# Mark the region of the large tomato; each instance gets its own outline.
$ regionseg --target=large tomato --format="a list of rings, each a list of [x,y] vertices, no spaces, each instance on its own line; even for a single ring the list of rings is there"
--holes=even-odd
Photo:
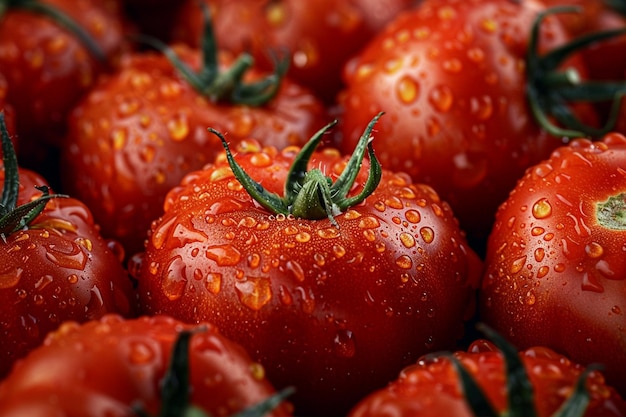
[[[49,417],[83,417],[184,416],[230,416],[261,404],[272,406],[274,390],[266,378],[262,367],[251,359],[245,350],[222,335],[216,327],[209,324],[188,325],[168,317],[143,317],[126,320],[116,315],[108,315],[81,325],[76,322],[67,322],[46,338],[45,342],[17,364],[10,375],[0,385],[0,417],[28,416]],[[281,404],[270,413],[248,413],[247,416],[289,416],[291,407],[287,404]],[[195,409],[195,413],[183,413],[189,409]]]
[[[304,148],[288,147],[280,151],[251,140],[240,143],[236,160],[229,153],[220,155],[213,164],[190,174],[167,195],[164,214],[153,223],[144,255],[131,270],[138,281],[140,308],[144,314],[168,314],[187,322],[212,321],[226,334],[242,344],[266,369],[268,376],[278,387],[294,384],[296,415],[342,415],[363,394],[386,384],[399,369],[431,350],[451,348],[462,335],[464,321],[472,314],[474,287],[481,272],[481,262],[467,244],[450,209],[429,186],[412,183],[407,176],[380,169],[368,140],[373,127],[371,123],[352,158],[342,157],[336,149],[313,152],[328,127],[319,131]],[[363,160],[367,147],[370,162]]]
[[[5,375],[16,360],[41,343],[48,332],[55,329],[65,320],[84,321],[100,317],[106,313],[116,313],[128,316],[134,313],[134,294],[129,277],[114,249],[101,235],[88,208],[78,200],[71,198],[56,198],[48,200],[51,196],[46,180],[32,171],[18,169],[5,129],[3,131],[3,162],[0,166],[0,188],[2,195],[0,214],[0,347],[0,377]],[[0,124],[4,128],[2,114]]]
[[[626,402],[611,386],[606,383],[602,374],[592,369],[587,369],[553,350],[543,347],[533,347],[517,352],[513,346],[496,339],[496,343],[482,339],[474,341],[466,351],[459,351],[446,355],[430,355],[422,358],[415,364],[403,369],[397,379],[386,387],[370,394],[351,410],[349,417],[429,417],[452,416],[459,417],[550,416],[621,417],[626,416]]]
[[[552,82],[563,75],[557,62],[541,54],[566,42],[570,38],[560,22],[552,16],[537,21],[539,13],[546,12],[545,6],[538,1],[482,0],[426,0],[413,10],[401,14],[373,39],[345,69],[346,88],[339,97],[341,108],[341,150],[347,153],[358,141],[361,126],[378,111],[385,111],[388,115],[378,127],[381,134],[379,155],[382,165],[391,170],[407,172],[415,181],[428,183],[450,204],[471,241],[483,244],[490,229],[495,211],[527,167],[547,157],[551,150],[563,143],[563,131],[549,133],[535,119],[533,112],[541,107],[544,118],[551,112],[560,114],[567,106],[562,105],[558,90],[563,84]],[[596,115],[590,105],[571,109],[593,126]],[[584,78],[586,69],[575,55],[566,64]],[[532,108],[527,95],[530,91],[535,96]],[[539,24],[537,37],[532,29],[535,22]]]
[[[521,348],[537,345],[547,346],[583,364],[598,362],[605,364],[608,381],[624,394],[626,390],[626,291],[626,226],[624,214],[626,205],[626,138],[619,134],[609,134],[602,141],[594,143],[584,139],[575,140],[569,146],[556,149],[549,159],[530,168],[498,211],[495,226],[489,239],[484,277],[480,296],[481,318]]]

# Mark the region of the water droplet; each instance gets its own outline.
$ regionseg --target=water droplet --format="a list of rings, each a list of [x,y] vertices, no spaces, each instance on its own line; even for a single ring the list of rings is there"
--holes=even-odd
[[[409,104],[413,102],[418,98],[419,94],[419,83],[412,78],[408,76],[403,76],[398,82],[396,88],[396,92],[398,97],[400,101],[406,104]]]
[[[419,212],[415,210],[411,209],[406,212],[405,215],[406,220],[410,222],[411,223],[416,224],[420,222],[421,220],[421,216]]]
[[[251,374],[254,379],[260,381],[264,379],[266,375],[264,367],[259,363],[255,362],[251,364],[250,363],[249,369]]]
[[[536,297],[533,291],[531,290],[529,290],[526,294],[524,299],[524,303],[529,306],[531,306],[535,304],[536,302]]]
[[[122,149],[125,145],[127,136],[126,130],[123,128],[119,128],[112,131],[111,136],[112,141],[113,145],[113,149],[118,150]]]
[[[206,253],[206,257],[216,262],[220,266],[232,266],[236,265],[240,262],[241,258],[241,253],[235,248],[231,245],[215,245],[207,248]]]
[[[171,137],[175,141],[181,141],[185,139],[189,134],[189,123],[186,114],[179,114],[178,116],[171,119],[167,122],[167,127]]]
[[[595,242],[593,242],[585,246],[585,251],[588,256],[592,258],[598,258],[602,256],[604,252],[603,247],[599,244]]]
[[[45,274],[47,275],[44,275],[36,282],[34,286],[36,290],[40,291],[47,287],[47,286],[54,281],[53,276]],[[1,282],[1,278],[0,276],[0,280]],[[2,288],[1,284],[0,288]]]
[[[582,290],[595,292],[600,293],[604,292],[603,286],[598,282],[596,277],[586,272],[582,276],[581,288]]]
[[[565,264],[561,263],[559,263],[554,266],[554,270],[557,272],[562,272],[566,270]]]
[[[542,235],[545,231],[545,229],[541,227],[533,227],[531,230],[532,237],[533,236],[538,236]]]
[[[431,243],[434,239],[434,231],[432,228],[428,227],[424,227],[420,229],[420,234],[425,243]]]
[[[172,301],[179,299],[183,295],[187,282],[186,265],[181,256],[175,256],[168,264],[161,282],[161,288],[165,296]]]
[[[291,260],[286,262],[286,269],[290,272],[291,272],[298,282],[303,282],[305,278],[305,274],[303,268],[297,261]]]
[[[472,97],[470,101],[470,110],[473,115],[480,121],[484,121],[488,119],[492,116],[493,112],[493,104],[490,96],[484,96],[478,97]]]
[[[416,243],[415,239],[411,234],[403,232],[399,235],[400,240],[405,247],[408,248],[414,247]]]
[[[334,245],[332,249],[334,254],[337,258],[341,258],[346,255],[346,251],[344,247],[340,245]]]
[[[537,248],[534,252],[534,257],[537,262],[541,262],[544,258],[545,254],[545,250],[542,248]]]
[[[526,262],[526,256],[523,256],[513,261],[511,265],[510,272],[513,274],[517,273],[522,269]]]
[[[208,273],[204,282],[204,285],[207,290],[208,291],[213,294],[218,294],[221,288],[222,282],[222,274],[220,273],[211,272]]]
[[[67,279],[68,283],[72,284],[76,284],[77,283],[79,279],[77,275],[76,274],[72,274],[67,277]]]
[[[350,358],[354,356],[356,352],[356,345],[353,333],[349,330],[339,329],[334,339],[334,351],[338,356],[346,358]]]
[[[484,53],[482,49],[475,47],[473,48],[468,49],[467,54],[468,58],[472,61],[476,63],[480,63],[484,61],[485,54]]]
[[[618,306],[616,305],[611,309],[612,313],[617,314],[621,314],[621,308]]]
[[[452,73],[459,73],[463,68],[461,61],[458,59],[455,58],[443,61],[442,68],[443,66],[444,71]]]
[[[403,269],[410,269],[413,265],[412,261],[410,257],[406,255],[402,255],[397,258],[395,262],[397,266]]]
[[[429,102],[433,105],[435,109],[441,112],[445,112],[449,111],[453,104],[453,95],[452,91],[449,87],[445,86],[439,86],[432,90],[429,96]]]
[[[374,242],[376,239],[376,234],[372,229],[368,229],[363,231],[363,235],[366,240],[370,242]]]
[[[259,277],[246,277],[244,280],[236,282],[235,285],[239,299],[241,303],[252,310],[257,311],[267,304],[272,299],[271,283],[269,278]]]
[[[552,207],[546,198],[542,198],[535,202],[532,208],[532,213],[535,218],[539,219],[543,219],[549,217],[552,213]]]
[[[76,243],[72,242],[58,240],[54,243],[44,245],[46,249],[46,258],[58,266],[63,268],[76,269],[82,271],[87,263],[88,257]]]

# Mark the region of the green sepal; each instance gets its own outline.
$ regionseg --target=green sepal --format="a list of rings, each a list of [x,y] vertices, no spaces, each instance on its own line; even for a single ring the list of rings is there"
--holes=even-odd
[[[164,54],[183,79],[201,95],[213,102],[225,101],[231,104],[254,106],[262,106],[274,98],[289,67],[289,56],[283,56],[281,60],[273,53],[274,67],[272,74],[258,80],[250,82],[244,82],[245,73],[254,65],[254,58],[249,53],[242,53],[235,60],[231,67],[224,71],[219,71],[218,50],[209,7],[204,2],[200,2],[204,23],[200,49],[202,56],[202,66],[198,71],[194,71],[191,67],[181,60],[173,48],[158,39],[141,34],[133,37],[137,40],[146,43]]]
[[[373,150],[371,133],[376,123],[383,113],[381,112],[375,116],[366,128],[346,166],[335,183],[318,169],[308,170],[308,165],[311,157],[323,136],[337,121],[333,121],[317,132],[313,136],[301,149],[294,159],[293,163],[287,175],[283,197],[268,191],[258,182],[252,179],[235,160],[223,135],[210,127],[209,131],[217,135],[221,141],[226,153],[227,160],[235,176],[250,196],[262,206],[274,214],[292,214],[297,217],[307,219],[319,219],[327,217],[333,226],[338,227],[335,217],[347,209],[361,202],[375,191],[382,176],[382,169]],[[361,191],[358,195],[348,198],[347,195],[352,188],[362,165],[366,150],[370,160],[370,165],[367,179]]]

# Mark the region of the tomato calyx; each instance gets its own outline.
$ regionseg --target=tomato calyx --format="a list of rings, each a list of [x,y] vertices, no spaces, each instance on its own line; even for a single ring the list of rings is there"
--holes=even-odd
[[[29,226],[34,219],[42,212],[48,201],[53,198],[66,197],[66,195],[56,194],[50,194],[48,186],[34,186],[43,194],[37,198],[22,205],[17,206],[19,191],[19,171],[16,153],[8,133],[6,126],[4,112],[0,112],[0,134],[2,141],[3,163],[5,174],[2,195],[0,199],[0,237],[5,243],[7,236]]]
[[[614,196],[610,196],[607,200],[596,204],[596,217],[599,224],[606,228],[614,230],[626,230],[626,193],[621,193]]]
[[[192,336],[196,333],[206,331],[206,326],[201,326],[195,329],[181,331],[174,343],[168,368],[162,381],[161,392],[162,405],[157,417],[170,417],[174,416],[187,417],[211,417],[207,413],[190,403],[190,378],[189,351]],[[280,405],[287,397],[293,393],[293,388],[289,387],[264,400],[233,415],[230,417],[262,417]],[[139,417],[153,417],[144,411],[141,405],[137,404],[133,408],[133,412]]]
[[[478,328],[490,339],[503,355],[505,366],[507,389],[507,407],[501,414],[496,411],[483,391],[470,373],[464,367],[457,358],[450,354],[442,355],[450,360],[460,378],[461,387],[465,398],[474,415],[484,417],[534,417],[538,416],[535,406],[533,388],[523,363],[516,348],[506,341],[502,336],[486,325],[479,324]],[[590,395],[585,386],[586,379],[591,372],[598,370],[600,366],[596,364],[591,364],[585,368],[579,377],[571,394],[552,417],[580,417],[584,415],[590,401]]]
[[[567,138],[586,137],[584,136],[599,137],[609,132],[616,124],[622,97],[626,94],[626,84],[622,81],[583,81],[577,71],[570,67],[560,70],[556,69],[567,57],[596,42],[626,34],[626,28],[603,31],[581,36],[541,56],[538,51],[539,32],[542,21],[549,15],[557,13],[580,12],[580,7],[572,6],[558,6],[539,13],[533,24],[526,58],[527,62],[526,73],[528,81],[527,88],[527,95],[532,113],[539,124],[550,134]],[[611,107],[608,118],[603,126],[598,128],[584,124],[574,115],[568,103],[583,102],[598,102],[611,101]],[[558,126],[550,120],[551,116],[564,127]]]
[[[136,36],[137,39],[142,40],[165,55],[183,79],[187,82],[201,95],[208,98],[213,102],[226,101],[232,104],[237,104],[253,106],[261,106],[268,102],[277,94],[283,78],[289,66],[289,57],[278,58],[274,53],[274,72],[262,79],[252,82],[243,82],[245,73],[254,65],[254,58],[248,53],[241,53],[227,71],[219,71],[218,49],[209,8],[204,2],[199,2],[202,8],[204,25],[201,41],[202,68],[196,72],[180,59],[174,50],[166,44],[156,39],[143,35]]]
[[[106,55],[102,49],[88,32],[84,28],[68,15],[54,6],[37,0],[0,0],[0,19],[4,16],[7,11],[11,9],[18,9],[27,11],[45,16],[51,19],[74,35],[86,48],[94,58],[100,62],[106,62]]]
[[[307,170],[310,158],[326,132],[336,124],[336,120],[330,123],[318,131],[313,136],[301,149],[290,168],[285,185],[284,198],[266,190],[260,183],[253,180],[235,160],[223,135],[210,127],[209,130],[220,138],[225,150],[228,162],[236,178],[252,198],[274,214],[292,215],[299,218],[315,220],[328,218],[333,226],[339,227],[335,217],[350,207],[360,203],[376,189],[382,176],[382,169],[374,153],[372,145],[373,138],[371,134],[376,123],[383,113],[381,112],[374,117],[368,124],[346,166],[341,174],[334,183],[319,169]],[[368,177],[360,193],[351,197],[347,196],[353,186],[362,164],[366,150],[368,154],[370,163]]]

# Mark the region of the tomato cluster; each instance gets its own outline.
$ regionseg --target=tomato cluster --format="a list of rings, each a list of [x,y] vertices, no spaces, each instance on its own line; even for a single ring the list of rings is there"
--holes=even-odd
[[[626,87],[626,14],[619,2],[588,0],[236,0],[0,0],[0,125],[2,148],[0,222],[0,416],[71,416],[192,415],[357,416],[410,415],[626,416],[626,106],[620,106]]]

